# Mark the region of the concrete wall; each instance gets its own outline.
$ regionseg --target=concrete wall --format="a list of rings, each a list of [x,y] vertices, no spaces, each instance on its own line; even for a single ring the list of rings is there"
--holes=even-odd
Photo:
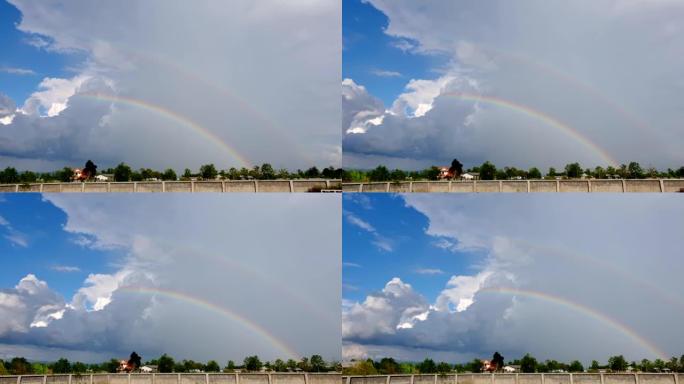
[[[421,181],[350,183],[342,183],[342,192],[393,192],[397,193],[414,192],[524,192],[610,192],[616,193],[629,192],[684,192],[684,179],[631,179],[621,180],[603,179],[569,180],[495,180],[463,181]]]
[[[528,374],[522,373],[514,374],[461,374],[397,375],[347,376],[342,377],[343,384],[684,384],[684,373],[674,373],[668,374],[662,373],[608,373],[604,374],[580,373],[571,374],[567,373],[532,373]]]
[[[306,192],[324,190],[341,190],[341,181],[320,179],[304,180],[298,179],[296,180],[253,180],[219,181],[182,181],[150,182],[112,182],[64,183],[20,184],[6,184],[0,185],[0,192],[40,192],[47,193],[70,192],[195,192]]]
[[[190,373],[157,373],[155,374],[103,374],[61,375],[36,375],[14,376],[0,376],[0,384],[339,384],[342,376],[336,373],[211,373],[194,374]]]

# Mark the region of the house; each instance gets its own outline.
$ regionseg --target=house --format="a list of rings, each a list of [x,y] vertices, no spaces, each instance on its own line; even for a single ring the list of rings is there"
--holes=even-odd
[[[143,373],[154,373],[158,372],[158,366],[154,365],[145,365],[141,367],[140,370]]]
[[[503,371],[506,373],[514,373],[519,372],[520,368],[520,366],[514,365],[507,365],[503,367]]]
[[[479,173],[475,172],[467,172],[461,175],[461,180],[471,181],[474,180],[479,180]]]
[[[95,178],[95,181],[100,182],[106,182],[110,180],[109,177],[108,177],[105,175],[99,174],[101,175],[97,175],[93,178]]]
[[[447,167],[440,167],[438,177],[440,179],[452,179],[454,176],[453,172]]]

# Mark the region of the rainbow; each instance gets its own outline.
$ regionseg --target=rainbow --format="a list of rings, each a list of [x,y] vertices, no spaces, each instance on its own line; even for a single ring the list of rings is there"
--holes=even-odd
[[[525,289],[502,287],[490,287],[481,289],[479,292],[501,293],[503,294],[518,295],[530,297],[561,305],[579,312],[607,324],[633,339],[656,356],[664,360],[668,360],[667,354],[653,343],[637,333],[636,331],[623,323],[593,308],[558,296],[543,292]]]
[[[454,97],[459,99],[490,104],[505,108],[525,115],[534,118],[562,131],[599,155],[603,161],[615,167],[619,167],[619,162],[612,157],[609,153],[575,129],[540,111],[536,110],[524,105],[516,103],[512,101],[496,97],[473,94],[456,92],[443,93],[443,96]]]
[[[198,123],[185,116],[156,104],[136,98],[119,96],[102,93],[96,93],[84,92],[76,95],[92,99],[120,103],[140,108],[157,114],[163,116],[191,129],[203,136],[224,150],[235,159],[243,166],[247,168],[252,168],[253,166],[247,158],[234,148],[229,145],[219,137],[211,131]]]
[[[235,312],[206,300],[183,292],[167,289],[151,287],[129,286],[124,286],[116,290],[131,293],[138,294],[159,295],[191,304],[212,311],[228,318],[233,321],[237,322],[269,341],[270,344],[275,346],[280,350],[286,354],[288,358],[292,358],[297,360],[301,357],[295,350],[262,326],[255,322]]]

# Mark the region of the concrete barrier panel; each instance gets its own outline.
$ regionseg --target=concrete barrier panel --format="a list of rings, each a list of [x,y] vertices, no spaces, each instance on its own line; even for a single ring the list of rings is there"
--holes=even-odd
[[[166,192],[191,192],[191,182],[181,181],[176,182],[172,181],[170,182],[165,182],[165,184],[164,188]]]
[[[515,374],[496,374],[494,377],[494,384],[515,384]]]
[[[107,384],[108,382],[108,375],[93,375],[93,384]]]
[[[255,192],[255,185],[254,181],[244,180],[246,181],[226,181],[225,184],[226,192]]]
[[[492,181],[488,180],[486,181],[477,181],[476,184],[476,192],[499,192],[499,181],[493,180]]]
[[[398,375],[391,375],[390,378],[390,383],[388,384],[411,384],[411,376],[409,375],[404,376]]]
[[[675,384],[675,374],[640,374],[639,377],[639,384]]]
[[[579,180],[560,180],[560,184],[559,186],[560,192],[589,192],[589,185],[588,181],[584,180],[585,181]]]
[[[102,193],[107,192],[107,183],[85,183],[84,188],[84,192],[95,192]]]
[[[660,192],[660,180],[625,180],[626,186],[626,192]]]
[[[666,192],[684,192],[684,180],[663,180],[663,185],[665,193]]]
[[[264,180],[258,182],[259,192],[290,192],[290,180]]]
[[[377,183],[373,182],[375,183],[368,183],[363,185],[363,192],[386,192],[387,188],[387,183],[383,182]]]
[[[15,184],[2,184],[4,185],[0,185],[0,192],[15,192],[17,187],[16,186]],[[13,383],[16,384],[16,383],[17,382]]]
[[[206,384],[206,376],[203,374],[182,374],[181,376],[181,380],[180,384]]]
[[[457,380],[458,384],[473,384],[473,376],[475,375],[469,374],[459,374]]]
[[[266,374],[243,374],[245,375],[240,375],[239,378],[240,384],[268,384],[269,380],[268,375]]]
[[[390,185],[390,192],[399,193],[406,193],[410,192],[411,188],[411,186],[410,182],[392,182]]]
[[[422,193],[426,192],[430,192],[430,184],[429,182],[421,181],[414,181],[412,185],[412,191],[415,192]]]
[[[544,384],[570,384],[570,375],[566,374],[545,374],[544,379]]]
[[[613,192],[611,193],[619,192],[623,192],[623,187],[622,180],[591,180],[591,192]]]
[[[136,186],[136,192],[163,192],[164,185],[160,182],[138,182]]]
[[[27,185],[21,185],[19,186],[19,190],[25,192],[40,192],[41,190],[41,184],[31,184]]]
[[[63,183],[61,187],[61,192],[82,192],[83,187],[81,183]]]
[[[223,192],[223,183],[220,181],[198,181],[194,183],[194,192]]]
[[[527,192],[527,186],[528,184],[526,180],[522,181],[517,181],[505,180],[507,181],[502,181],[502,192]]]
[[[110,191],[113,192],[134,192],[134,183],[132,182],[123,182],[121,183],[110,183]]]
[[[438,374],[436,380],[437,378],[437,384],[454,384],[455,376],[456,375]]]
[[[469,193],[474,192],[474,183],[470,182],[453,181],[452,184],[451,188],[451,192],[464,193]]]
[[[111,384],[127,384],[128,382],[128,375],[126,374],[112,374],[108,375],[108,383]]]
[[[174,374],[170,373],[167,374],[163,373],[161,374],[155,374],[155,384],[177,384],[178,382],[178,374]]]
[[[542,378],[540,374],[519,374],[518,379],[518,384],[542,384]]]
[[[360,187],[361,183],[345,183],[343,184],[342,185],[342,191],[345,192],[358,192],[359,190],[359,185]]]
[[[427,374],[423,375],[415,375],[414,378],[414,384],[434,384],[435,379],[435,375],[433,374]]]
[[[386,376],[374,376],[360,377],[356,376],[358,377],[351,377],[350,384],[386,384]]]
[[[341,376],[340,374],[314,374],[308,373],[308,384],[339,384]]]
[[[599,374],[573,374],[573,383],[576,384],[601,384],[601,378]]]
[[[61,185],[57,183],[50,183],[48,184],[43,184],[43,192],[46,193],[56,192],[60,192],[61,188]]]
[[[42,384],[43,380],[43,376],[21,376],[20,383],[21,384]]]
[[[152,375],[150,374],[131,374],[130,384],[152,384]]]
[[[556,181],[552,180],[530,180],[530,192],[556,192],[557,185]]]
[[[45,382],[48,384],[68,384],[69,382],[69,375],[65,375],[61,374],[63,375],[50,375],[46,376],[46,378]],[[79,377],[83,377],[83,375],[79,375]],[[76,374],[72,379],[76,377]]]
[[[491,384],[492,376],[491,374],[476,374],[478,375],[473,375],[473,384]]]
[[[272,374],[272,384],[306,384],[305,375],[303,374]],[[334,381],[336,382],[331,384],[338,384],[337,380]]]
[[[294,188],[294,192],[308,192],[312,189],[326,189],[327,185],[325,180],[294,180],[293,182]]]
[[[74,384],[90,384],[90,374],[73,374],[72,376],[71,383]]]
[[[438,182],[429,182],[429,188],[430,192],[437,192],[441,193],[445,192],[449,192],[449,182],[442,182],[436,181]]]
[[[209,374],[209,384],[236,384],[236,376],[233,374]],[[154,383],[157,384],[159,383]]]
[[[636,384],[635,375],[631,374],[604,374],[604,384]],[[655,382],[651,384],[656,384]]]

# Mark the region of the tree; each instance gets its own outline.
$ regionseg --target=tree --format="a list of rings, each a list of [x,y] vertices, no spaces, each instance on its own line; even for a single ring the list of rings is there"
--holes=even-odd
[[[596,166],[593,172],[595,178],[602,179],[606,178],[607,174],[607,173],[605,169],[599,166]]]
[[[626,371],[627,367],[628,367],[628,363],[626,360],[623,355],[616,355],[618,356],[613,356],[609,358],[608,363],[609,368],[613,371],[617,372]]]
[[[192,178],[193,177],[192,172],[190,169],[186,168],[184,171],[182,178],[185,180],[188,180]]]
[[[19,182],[19,175],[16,169],[12,167],[7,167],[1,172],[0,173],[0,183],[15,183]]]
[[[424,362],[419,363],[417,367],[421,374],[422,373],[435,373],[437,372],[437,368],[435,363],[432,359],[428,358],[422,361]]]
[[[266,163],[263,163],[260,170],[261,176],[262,178],[267,180],[271,179],[275,179],[275,172],[273,168],[270,164]]]
[[[478,372],[482,372],[484,365],[481,359],[477,358],[475,358],[469,363],[469,367],[470,371],[474,373]]]
[[[583,372],[584,370],[582,363],[577,360],[575,360],[571,362],[568,368],[569,372]]]
[[[115,167],[114,172],[114,180],[118,182],[121,182],[130,181],[132,176],[132,170],[129,166],[122,162]]]
[[[520,360],[521,371],[524,373],[533,373],[536,371],[537,367],[537,360],[528,353]]]
[[[9,370],[11,374],[16,375],[22,375],[29,374],[33,373],[30,364],[25,358],[21,357],[14,357],[10,362],[9,366]]]
[[[494,179],[496,175],[496,167],[491,162],[487,161],[481,165],[480,168],[480,179],[485,180],[494,180]]]
[[[436,369],[437,373],[444,374],[452,371],[452,366],[449,364],[445,362],[441,362],[437,365]]]
[[[319,355],[312,355],[310,361],[312,371],[318,372],[325,371],[326,369],[326,364],[323,358]]]
[[[628,178],[636,179],[644,177],[642,168],[638,162],[630,162],[628,166],[627,167],[627,174]]]
[[[71,365],[69,361],[65,358],[60,358],[52,365],[52,369],[53,373],[60,373],[62,374],[71,372]]]
[[[71,372],[77,374],[81,374],[86,372],[87,370],[87,365],[81,362],[76,362],[72,364],[72,367]]]
[[[176,181],[177,179],[177,175],[174,170],[169,168],[164,171],[161,176],[162,180],[169,181]]]
[[[288,369],[294,371],[297,367],[297,362],[293,359],[288,359],[286,365]]]
[[[261,368],[263,364],[262,363],[256,355],[252,355],[254,356],[249,356],[244,359],[244,368],[248,370],[249,371],[259,371]]]
[[[228,372],[233,372],[235,368],[235,364],[234,361],[230,360],[229,360],[224,370]]]
[[[592,360],[591,366],[590,369],[591,372],[597,372],[600,368],[599,362],[595,360]]]
[[[539,169],[535,167],[533,167],[528,170],[527,177],[530,179],[541,179],[542,177],[541,173]]]
[[[8,375],[9,373],[6,368],[3,361],[1,359],[0,361],[0,376],[4,375]]]
[[[298,362],[297,367],[306,372],[311,371],[311,365],[308,358],[306,357],[304,357]]]
[[[215,167],[214,164],[206,164],[201,166],[199,172],[202,179],[207,180],[213,180],[217,178],[218,172]]]
[[[211,360],[206,364],[205,369],[206,372],[220,372],[221,369],[219,365],[216,361],[212,360]]]
[[[453,178],[459,178],[460,176],[463,172],[463,166],[457,159],[453,159],[450,166],[449,171],[453,174]]]
[[[74,170],[69,167],[64,167],[63,169],[56,172],[55,175],[56,179],[62,182],[70,182],[73,175],[73,171]]]
[[[547,173],[547,177],[550,178],[555,178],[557,176],[557,172],[555,168],[554,167],[550,167]]]
[[[398,169],[394,169],[390,174],[390,179],[396,181],[405,180],[407,176],[405,171]]]
[[[318,178],[320,177],[320,173],[317,167],[313,166],[303,173],[306,178]]]
[[[496,351],[493,355],[492,359],[492,363],[495,364],[496,368],[496,370],[502,370],[504,365],[504,357]]]
[[[356,362],[352,367],[346,369],[344,373],[350,375],[374,375],[378,373],[376,369],[373,364],[372,360],[368,359],[368,360]]]
[[[582,172],[582,168],[579,163],[575,162],[576,163],[571,163],[566,165],[565,168],[565,172],[567,177],[570,178],[578,178],[581,176]]]
[[[368,173],[368,177],[370,181],[389,181],[390,179],[390,173],[386,166],[380,165],[379,166],[372,170]]]
[[[141,357],[134,351],[133,351],[130,356],[129,360],[128,361],[128,365],[133,367],[133,370],[136,370],[140,368],[142,364],[141,361]]]
[[[173,358],[166,354],[164,354],[159,358],[158,363],[158,371],[162,373],[168,373],[173,372],[173,370],[175,363]]]
[[[398,363],[392,358],[388,358],[386,357],[381,359],[379,365],[379,369],[380,373],[385,374],[395,374],[400,372],[400,368]]]
[[[276,372],[282,372],[286,371],[287,367],[285,363],[282,359],[276,359],[273,364],[273,367]]]
[[[84,167],[84,171],[86,174],[87,179],[89,179],[95,176],[97,172],[97,166],[91,160],[87,160]]]

